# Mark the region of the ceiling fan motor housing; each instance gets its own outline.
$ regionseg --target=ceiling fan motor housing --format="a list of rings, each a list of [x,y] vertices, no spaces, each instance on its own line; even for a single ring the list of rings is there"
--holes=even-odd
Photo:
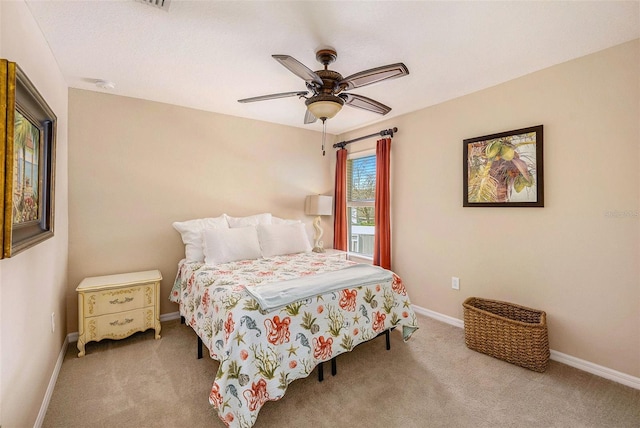
[[[338,84],[343,78],[341,74],[337,72],[330,70],[319,70],[314,72],[322,79],[323,83],[322,87],[318,88],[317,89],[316,93],[329,94],[336,94],[342,90]]]
[[[335,62],[337,58],[337,53],[334,49],[330,48],[325,49],[321,49],[316,52],[316,57],[317,61],[324,65],[326,69],[326,67],[331,63]]]

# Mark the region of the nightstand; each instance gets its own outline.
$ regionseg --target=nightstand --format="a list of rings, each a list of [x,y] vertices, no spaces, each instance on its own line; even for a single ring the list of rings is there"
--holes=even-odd
[[[145,331],[151,328],[155,329],[155,338],[159,340],[161,328],[159,317],[159,301],[161,274],[159,270],[146,271],[94,277],[85,278],[76,289],[78,293],[78,357],[85,356],[85,344],[92,341],[99,341],[106,338],[113,339],[122,339],[140,331]]]
[[[332,249],[325,249],[325,252],[320,254],[324,254],[327,257],[336,258],[334,259],[343,260],[347,260],[347,252],[330,248]]]

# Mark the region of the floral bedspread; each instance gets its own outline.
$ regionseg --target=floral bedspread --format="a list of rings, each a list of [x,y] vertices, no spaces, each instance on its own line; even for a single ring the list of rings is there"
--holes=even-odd
[[[180,313],[208,347],[211,357],[221,362],[208,400],[217,409],[219,417],[229,427],[251,427],[255,422],[259,411],[265,402],[283,397],[287,387],[293,380],[308,376],[316,365],[343,353],[393,327],[400,327],[405,342],[418,327],[416,317],[401,279],[396,274],[389,282],[335,291],[292,303],[283,308],[268,312],[263,312],[245,288],[261,283],[278,281],[340,269],[355,263],[316,253],[301,253],[264,259],[239,261],[213,266],[202,263],[180,262],[170,299],[180,304]]]

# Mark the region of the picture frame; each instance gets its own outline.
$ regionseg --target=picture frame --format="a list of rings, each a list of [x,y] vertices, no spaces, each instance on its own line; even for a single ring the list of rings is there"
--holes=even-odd
[[[530,127],[473,138],[463,140],[463,207],[544,207],[543,144],[543,124]]]
[[[8,258],[54,236],[54,208],[56,133],[57,117],[27,76],[16,63],[0,58],[0,137],[2,141],[0,148],[0,180],[2,184],[0,195],[2,234],[2,258]]]

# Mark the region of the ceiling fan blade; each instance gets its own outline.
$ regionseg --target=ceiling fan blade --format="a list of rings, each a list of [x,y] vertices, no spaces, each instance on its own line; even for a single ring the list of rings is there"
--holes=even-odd
[[[313,82],[320,86],[323,86],[323,81],[315,72],[311,70],[303,64],[292,57],[287,55],[272,55],[272,57],[282,64],[285,67],[308,83],[312,83]]]
[[[305,113],[304,122],[304,124],[309,124],[313,123],[317,121],[317,118],[307,109]]]
[[[344,86],[344,90],[348,90],[365,86],[385,80],[401,77],[409,74],[407,67],[402,63],[396,63],[367,70],[356,73],[345,78],[339,83],[340,86]]]
[[[296,92],[288,92],[272,94],[254,97],[237,100],[241,103],[246,103],[267,100],[281,98],[295,96],[302,97],[308,94],[308,91],[298,91]]]
[[[391,111],[391,108],[381,103],[370,98],[355,94],[346,93],[342,93],[338,95],[345,101],[345,105],[369,111],[383,115],[385,115]]]

